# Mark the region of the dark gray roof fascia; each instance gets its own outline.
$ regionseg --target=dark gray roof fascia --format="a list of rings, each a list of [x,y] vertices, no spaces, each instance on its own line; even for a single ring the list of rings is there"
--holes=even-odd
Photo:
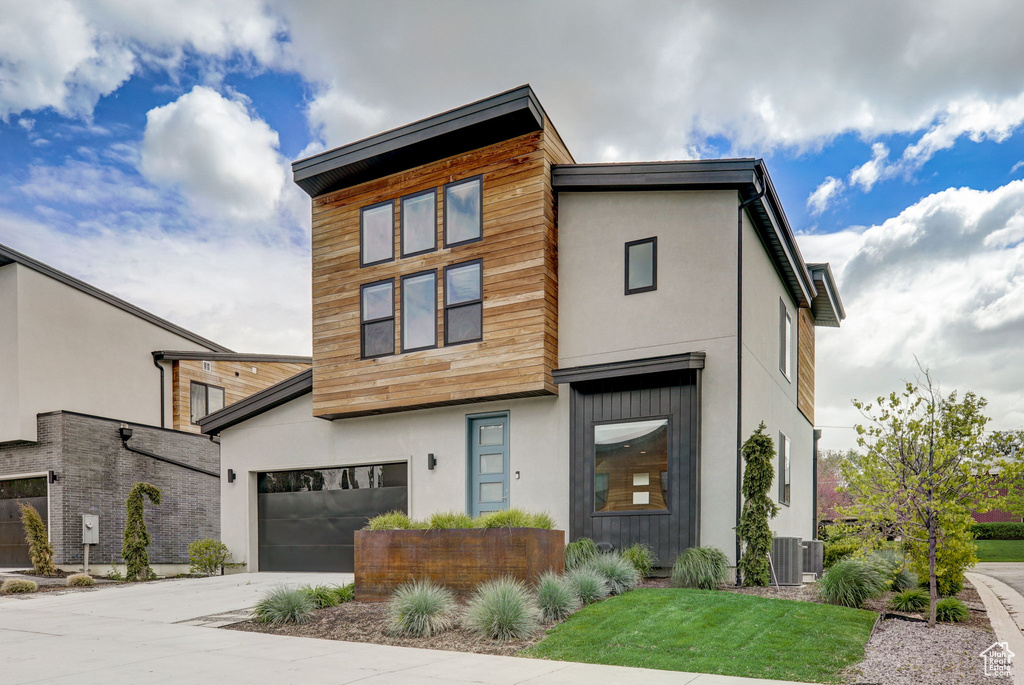
[[[765,195],[747,206],[756,226],[798,306],[809,307],[816,294],[816,290],[762,159],[738,158],[733,159],[555,165],[552,171],[552,187],[557,192],[640,191],[669,190],[737,190],[743,200],[754,198],[763,190]]]
[[[0,244],[0,266],[12,263],[17,263],[125,311],[144,320],[211,350],[221,352],[231,352],[230,349],[200,336],[97,288],[12,249]]]
[[[701,351],[682,354],[581,366],[557,369],[552,372],[554,382],[558,384],[589,381],[613,378],[704,368],[706,354]]]
[[[308,369],[218,411],[201,418],[199,422],[203,434],[216,435],[221,431],[287,402],[312,392],[312,369]]]
[[[841,300],[837,286],[829,263],[811,263],[808,267],[815,281],[818,293],[814,299],[812,307],[815,317],[816,325],[839,327],[841,323],[846,317],[845,309]]]
[[[544,128],[547,117],[531,87],[527,84],[499,94],[291,163],[294,182],[312,197],[442,159]]]
[[[268,354],[250,353],[222,352],[184,351],[173,351],[159,350],[152,353],[155,360],[166,360],[170,361],[181,360],[226,361],[298,363],[312,364],[312,357],[302,356]]]

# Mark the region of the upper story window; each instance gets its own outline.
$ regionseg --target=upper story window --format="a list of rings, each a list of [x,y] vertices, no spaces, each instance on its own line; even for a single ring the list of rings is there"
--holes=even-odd
[[[656,290],[657,286],[657,237],[644,239],[625,243],[625,294],[627,295]]]
[[[400,224],[401,240],[401,257],[407,257],[434,251],[437,247],[436,212],[436,189],[429,190],[405,196],[401,200]]]
[[[482,260],[476,260],[471,262],[445,267],[445,308],[444,325],[446,345],[482,340]]]
[[[444,238],[445,248],[476,241],[482,239],[482,181],[480,176],[451,183],[444,186]]]
[[[401,332],[403,352],[436,347],[437,343],[437,270],[433,270],[401,277]]]
[[[395,346],[394,279],[385,280],[361,286],[361,349],[363,358],[373,358],[394,354]]]
[[[362,208],[360,219],[360,259],[361,267],[391,261],[394,257],[394,201],[389,201]]]
[[[224,388],[194,381],[190,381],[190,415],[192,424],[198,424],[199,420],[209,414],[224,408],[225,404],[225,392]]]
[[[780,333],[779,346],[779,367],[781,371],[787,379],[791,379],[792,354],[793,350],[793,328],[792,319],[784,301],[780,298],[780,322],[779,329]]]
[[[791,441],[784,433],[780,432],[778,444],[779,462],[779,501],[784,504],[789,505],[791,501]]]

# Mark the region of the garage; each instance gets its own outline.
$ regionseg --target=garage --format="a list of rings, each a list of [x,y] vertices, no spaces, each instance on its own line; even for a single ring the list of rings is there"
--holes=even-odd
[[[264,472],[257,474],[258,542],[258,566],[260,571],[352,572],[354,568],[354,532],[364,527],[368,518],[393,510],[408,511],[408,475],[406,462],[399,462],[330,468]]]
[[[48,495],[46,477],[0,480],[0,568],[26,568],[31,567],[29,551],[20,517],[19,501],[32,506],[38,511],[46,523],[48,516]]]

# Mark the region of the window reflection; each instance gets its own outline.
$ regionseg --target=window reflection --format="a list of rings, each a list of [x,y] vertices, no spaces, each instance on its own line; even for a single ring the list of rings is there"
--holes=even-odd
[[[402,278],[402,347],[403,351],[433,347],[436,343],[437,322],[436,285],[436,272],[432,272],[419,275]]]
[[[481,237],[481,185],[480,178],[452,184],[445,187],[445,239],[446,245],[452,245],[477,239]]]
[[[361,211],[361,260],[363,265],[389,260],[393,258],[394,238],[394,205],[391,201],[375,207],[366,208]]]
[[[668,509],[668,419],[655,419],[596,425],[594,431],[595,511],[663,511]]]
[[[331,490],[390,487],[405,487],[407,483],[407,468],[405,463],[367,465],[325,469],[314,469],[260,473],[258,479],[258,493],[308,492]]]

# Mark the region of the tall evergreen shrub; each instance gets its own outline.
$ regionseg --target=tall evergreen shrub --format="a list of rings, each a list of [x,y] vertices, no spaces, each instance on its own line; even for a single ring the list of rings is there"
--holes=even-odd
[[[154,485],[140,481],[133,486],[126,501],[127,512],[124,533],[122,555],[126,564],[126,577],[127,581],[145,580],[156,576],[149,564],[147,548],[152,542],[147,530],[144,518],[144,498],[148,497],[155,505],[161,504],[161,491]]]
[[[56,568],[53,562],[54,550],[48,539],[46,527],[37,510],[30,505],[18,501],[22,524],[24,529],[34,572],[48,576],[56,574]]]
[[[742,485],[743,505],[737,532],[740,538],[742,555],[738,563],[737,570],[743,586],[767,586],[770,582],[770,572],[768,558],[772,545],[773,535],[768,522],[779,513],[779,508],[769,495],[774,477],[774,463],[776,454],[772,438],[765,433],[766,427],[763,421],[757,429],[743,444],[742,453],[745,463]]]

